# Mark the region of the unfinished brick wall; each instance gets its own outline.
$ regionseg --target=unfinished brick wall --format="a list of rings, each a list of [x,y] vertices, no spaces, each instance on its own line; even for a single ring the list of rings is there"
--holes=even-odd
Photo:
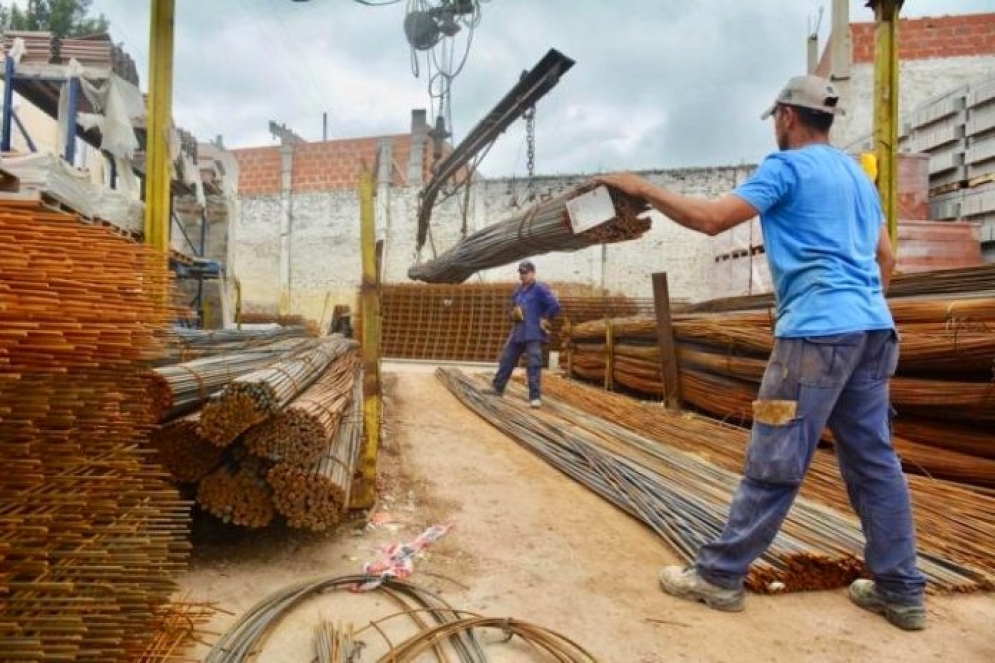
[[[310,143],[301,143],[293,146],[292,188],[295,193],[353,189],[357,188],[362,168],[374,168],[381,136]],[[281,189],[281,165],[280,146],[273,146],[233,150],[240,167],[239,190],[241,195],[265,195],[279,193]],[[412,139],[410,133],[382,137],[392,142],[392,185],[405,186]],[[431,146],[426,146],[423,168],[424,179],[430,178]]]
[[[995,54],[995,14],[989,13],[906,19],[899,19],[899,56],[901,60],[919,60]],[[853,23],[851,26],[854,64],[870,63],[874,60],[875,27],[874,23]]]

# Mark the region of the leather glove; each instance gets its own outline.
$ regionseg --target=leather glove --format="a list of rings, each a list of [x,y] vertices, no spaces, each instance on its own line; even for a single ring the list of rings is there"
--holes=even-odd
[[[552,324],[550,320],[546,318],[542,318],[540,321],[540,326],[543,332],[550,333],[552,328]]]
[[[511,308],[510,316],[513,322],[524,322],[524,314],[523,310],[521,306],[515,306]]]

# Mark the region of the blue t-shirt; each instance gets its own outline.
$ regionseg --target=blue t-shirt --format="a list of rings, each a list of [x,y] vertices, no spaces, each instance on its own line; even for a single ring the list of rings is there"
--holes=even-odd
[[[830,146],[820,144],[771,154],[764,161],[754,176],[733,192],[760,212],[763,237],[777,302],[775,336],[791,338],[894,328],[894,323],[885,299],[876,254],[877,244],[884,219],[877,192],[870,180],[852,157]]]

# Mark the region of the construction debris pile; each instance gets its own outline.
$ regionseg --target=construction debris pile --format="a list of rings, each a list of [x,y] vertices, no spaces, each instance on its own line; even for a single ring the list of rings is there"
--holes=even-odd
[[[222,352],[209,355],[212,343],[201,337],[196,344],[204,356],[181,363],[157,367],[148,377],[153,409],[161,425],[151,436],[158,460],[178,482],[191,485],[200,508],[226,522],[249,527],[264,527],[280,515],[292,526],[321,531],[337,523],[346,509],[360,446],[361,371],[357,343],[336,334],[322,338],[287,338],[275,332],[270,340],[261,343],[258,333],[250,332],[241,350],[230,351],[239,342],[237,333],[213,334],[213,345]]]
[[[544,382],[544,408],[540,411],[522,409],[511,399],[497,399],[482,393],[488,382],[481,376],[471,378],[456,370],[440,369],[436,374],[468,407],[570,476],[651,527],[690,563],[697,549],[720,533],[741,470],[748,431],[703,417],[663,410],[659,404],[649,404],[566,380],[551,378]],[[756,592],[797,591],[843,587],[864,572],[861,561],[864,543],[858,522],[849,510],[832,454],[819,450],[804,488],[775,542],[751,568],[746,584]],[[995,510],[995,496],[946,482],[910,477],[920,540],[920,566],[933,590],[966,592],[995,588]],[[522,384],[513,384],[510,392],[522,399],[525,394]]]
[[[574,251],[591,246],[637,239],[650,229],[651,221],[648,216],[640,216],[647,208],[645,202],[613,189],[608,189],[617,215],[610,220],[586,230],[575,233],[567,207],[568,202],[596,188],[597,184],[590,183],[573,188],[551,199],[537,203],[522,213],[473,233],[433,260],[412,266],[407,273],[410,279],[432,283],[461,283],[478,271],[511,263],[519,259],[554,251]]]
[[[896,376],[891,383],[892,402],[898,413],[894,421],[895,443],[906,471],[990,489],[995,487],[995,280],[995,267],[988,266],[947,272],[945,277],[908,279],[897,283],[889,302],[901,336],[901,355]],[[767,300],[746,298],[725,304],[734,308],[681,313],[672,317],[682,401],[725,421],[747,424],[772,344],[773,309],[748,307]],[[573,325],[565,349],[570,375],[657,398],[664,393],[656,320],[648,317],[632,317]]]
[[[150,459],[146,441],[153,424],[142,366],[164,354],[154,332],[176,316],[165,295],[171,283],[164,256],[100,227],[82,223],[78,216],[46,210],[38,205],[5,201],[0,206],[0,361],[0,596],[0,656],[6,660],[135,661],[142,655],[173,614],[169,603],[176,575],[186,567],[190,507]]]
[[[499,355],[512,327],[509,317],[510,298],[516,284],[511,283],[452,285],[400,284],[383,285],[381,293],[382,328],[382,353],[387,358],[420,359],[438,361],[493,362]],[[565,326],[584,321],[649,313],[653,310],[653,301],[633,298],[593,296],[591,290],[577,285],[551,283],[551,287],[557,295],[561,304],[561,314],[553,321],[549,348],[559,347]]]

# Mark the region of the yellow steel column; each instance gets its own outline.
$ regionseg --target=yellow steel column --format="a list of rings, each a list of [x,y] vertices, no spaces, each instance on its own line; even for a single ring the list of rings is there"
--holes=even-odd
[[[171,121],[173,56],[174,0],[151,0],[149,86],[147,117],[145,238],[147,243],[164,252],[169,250],[171,189],[171,178],[169,148],[169,134]]]
[[[899,13],[904,0],[869,0],[868,5],[874,9],[876,22],[874,120],[874,137],[878,163],[878,187],[890,237],[893,245],[897,251],[897,215],[898,211],[897,162],[899,75],[898,68],[898,33]]]
[[[362,456],[360,460],[360,479],[354,484],[351,500],[351,508],[369,508],[374,504],[376,493],[377,459],[381,440],[380,343],[380,321],[379,268],[377,259],[376,236],[374,213],[374,185],[372,173],[364,169],[361,175],[359,191],[360,203],[360,233],[362,264],[362,282],[360,296],[362,326],[361,335],[364,373],[363,378],[363,398],[364,440]]]

